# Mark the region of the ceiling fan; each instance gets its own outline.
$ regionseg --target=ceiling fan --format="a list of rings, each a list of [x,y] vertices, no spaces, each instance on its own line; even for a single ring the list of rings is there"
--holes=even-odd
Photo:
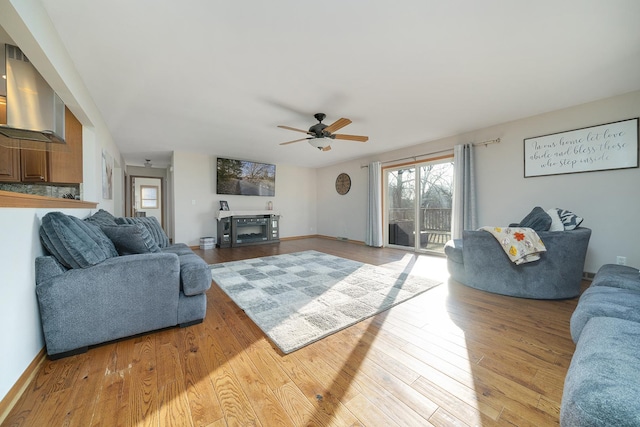
[[[341,118],[330,125],[327,125],[322,123],[326,116],[324,113],[318,113],[313,116],[320,122],[310,127],[308,131],[287,126],[281,125],[277,126],[280,128],[291,130],[308,134],[310,137],[295,140],[281,143],[279,145],[285,145],[307,140],[312,146],[322,151],[327,151],[331,150],[330,141],[336,139],[364,142],[368,141],[368,137],[356,135],[336,134],[334,132],[352,123],[351,119]]]

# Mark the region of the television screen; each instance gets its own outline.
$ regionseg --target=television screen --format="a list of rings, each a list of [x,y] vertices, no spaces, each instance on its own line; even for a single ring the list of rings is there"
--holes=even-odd
[[[248,161],[221,158],[217,158],[217,179],[216,190],[217,194],[243,195],[264,196],[275,196],[275,173],[276,169],[275,165]]]

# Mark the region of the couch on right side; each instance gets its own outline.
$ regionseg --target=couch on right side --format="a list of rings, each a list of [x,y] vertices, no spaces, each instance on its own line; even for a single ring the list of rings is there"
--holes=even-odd
[[[627,266],[608,264],[599,269],[591,285],[582,295],[572,316],[570,325],[572,338],[577,345],[565,381],[559,422],[563,427],[586,426],[592,427],[601,426],[640,426],[640,270]]]

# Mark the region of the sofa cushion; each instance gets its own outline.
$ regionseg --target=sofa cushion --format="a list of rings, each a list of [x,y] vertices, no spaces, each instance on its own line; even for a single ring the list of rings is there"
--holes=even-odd
[[[112,214],[102,209],[101,209],[89,217],[85,218],[85,222],[86,221],[98,226],[109,225],[117,225],[115,218]]]
[[[101,231],[99,227],[75,217],[66,215],[60,212],[50,212],[43,217],[40,232],[41,241],[49,253],[55,257],[61,264],[68,268],[83,268],[98,264],[109,258],[117,256],[118,253],[110,239]]]
[[[521,227],[527,227],[532,229],[537,232],[538,231],[548,231],[552,223],[551,217],[540,207],[535,207],[526,217],[522,219],[518,226]]]
[[[565,380],[560,416],[560,426],[640,426],[640,366],[637,359],[640,352],[640,324],[619,318],[597,317],[588,321],[580,337]]]
[[[155,217],[121,217],[116,219],[117,224],[141,224],[146,227],[158,246],[161,248],[167,247],[169,244],[169,239],[158,221]]]
[[[120,255],[125,255],[147,253],[157,253],[162,251],[154,240],[146,227],[142,224],[126,224],[124,225],[111,225],[101,227],[103,232],[110,238]]]
[[[579,303],[571,317],[570,328],[572,337],[575,343],[580,339],[583,328],[593,317],[613,317],[636,322],[640,324],[640,296],[640,292],[632,290],[602,286],[592,286],[584,292],[580,298]]]
[[[561,209],[557,209],[559,215],[564,226],[564,230],[572,230],[578,227],[582,223],[583,219],[577,215],[567,210]]]
[[[599,269],[591,285],[591,287],[603,286],[633,290],[640,292],[640,271],[633,267],[614,264],[606,264]]]
[[[551,220],[551,225],[548,231],[564,231],[565,229],[557,209],[555,208],[551,208],[546,211],[546,212],[550,217],[552,221]]]
[[[185,244],[183,243],[175,243],[165,247],[161,248],[162,252],[174,253],[177,255],[192,254],[193,252],[191,248]]]

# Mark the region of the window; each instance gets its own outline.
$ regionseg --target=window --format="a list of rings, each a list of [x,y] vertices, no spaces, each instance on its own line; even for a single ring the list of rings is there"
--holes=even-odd
[[[453,185],[453,161],[448,157],[411,163],[385,168],[386,192],[384,197],[385,201],[387,236],[387,244],[420,251],[444,253],[444,244],[451,238],[451,216]]]
[[[141,209],[158,209],[158,186],[152,186],[140,185],[141,201]]]

